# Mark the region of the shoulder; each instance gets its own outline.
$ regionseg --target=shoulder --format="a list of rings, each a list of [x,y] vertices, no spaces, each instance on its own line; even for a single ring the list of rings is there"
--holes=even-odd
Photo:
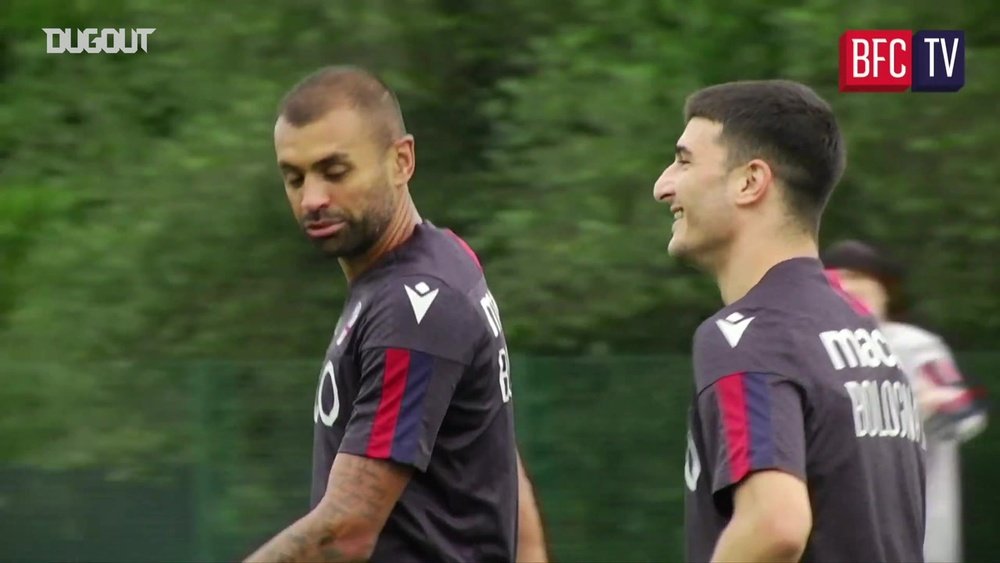
[[[939,335],[917,326],[911,324],[894,322],[885,322],[880,327],[891,348],[899,355],[901,360],[912,367],[925,362],[948,356],[950,352],[947,345]]]
[[[467,243],[451,230],[438,227],[428,222],[424,222],[416,227],[407,256],[407,264],[401,265],[400,270],[424,272],[445,280],[452,286],[458,288],[468,287],[477,283],[478,279],[483,277],[481,265],[475,253]]]
[[[923,328],[911,324],[896,322],[886,322],[881,324],[881,330],[888,340],[893,343],[897,342],[901,345],[908,345],[917,346],[943,344],[943,339],[939,336]]]
[[[407,273],[387,276],[368,292],[368,301],[359,320],[359,345],[361,349],[379,347],[400,347],[419,351],[467,364],[471,361],[475,348],[483,333],[483,327],[471,302],[467,296],[437,276],[420,273]]]
[[[702,323],[696,331],[693,344],[696,384],[699,391],[711,385],[717,380],[730,374],[742,372],[761,372],[782,373],[788,371],[788,359],[797,322],[794,317],[779,309],[759,306],[736,307],[732,306],[723,309]]]

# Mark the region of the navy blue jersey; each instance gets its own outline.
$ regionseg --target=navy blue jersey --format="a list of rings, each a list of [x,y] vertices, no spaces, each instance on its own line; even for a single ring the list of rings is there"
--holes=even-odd
[[[375,547],[371,561],[514,561],[516,546],[518,484],[509,357],[498,310],[475,255],[458,236],[425,222],[417,226],[411,238],[353,281],[321,370],[313,415],[314,429],[312,506],[318,504],[325,492],[331,465],[338,452],[386,460],[414,468],[413,477],[391,513]]]
[[[691,407],[685,468],[687,561],[708,561],[733,512],[732,487],[757,470],[781,470],[806,482],[814,523],[802,561],[921,561],[924,532],[924,436],[916,401],[908,381],[873,318],[858,308],[826,277],[818,260],[797,257],[774,266],[746,296],[723,309],[699,326],[694,339],[695,396]]]

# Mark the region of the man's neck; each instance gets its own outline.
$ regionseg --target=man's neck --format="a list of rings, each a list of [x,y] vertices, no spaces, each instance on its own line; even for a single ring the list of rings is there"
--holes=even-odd
[[[745,236],[733,244],[714,269],[716,280],[724,305],[729,305],[745,296],[765,275],[774,266],[787,260],[801,257],[818,258],[818,248],[816,242],[807,235],[783,235],[779,238],[769,240],[765,237]]]
[[[382,236],[364,255],[356,258],[347,259],[341,258],[339,262],[349,284],[379,261],[384,256],[404,243],[412,236],[415,228],[422,220],[408,193],[407,193]]]

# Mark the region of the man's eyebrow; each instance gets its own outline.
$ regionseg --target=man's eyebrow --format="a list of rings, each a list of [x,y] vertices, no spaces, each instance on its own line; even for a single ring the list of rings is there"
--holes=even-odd
[[[692,154],[690,150],[685,146],[678,143],[675,147],[675,154],[681,156],[691,156]]]
[[[311,168],[316,169],[324,169],[337,164],[349,165],[350,161],[347,153],[338,152],[334,152],[323,157],[312,164]],[[278,160],[278,166],[284,171],[297,172],[301,172],[301,168],[283,160]]]
[[[317,161],[312,165],[313,169],[324,169],[337,164],[350,165],[350,160],[347,153],[335,152]]]

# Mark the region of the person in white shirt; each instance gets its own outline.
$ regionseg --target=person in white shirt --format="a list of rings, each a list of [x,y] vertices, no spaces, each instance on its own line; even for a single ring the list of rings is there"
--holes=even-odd
[[[940,336],[922,328],[899,320],[904,308],[901,289],[904,276],[901,266],[873,245],[854,240],[846,240],[833,245],[822,253],[821,258],[831,280],[862,304],[879,320],[881,330],[911,381],[922,411],[927,439],[926,469],[927,493],[927,516],[924,554],[927,562],[962,562],[962,543],[960,445],[980,433],[987,424],[987,413],[982,388],[971,384],[958,368],[949,347]]]

